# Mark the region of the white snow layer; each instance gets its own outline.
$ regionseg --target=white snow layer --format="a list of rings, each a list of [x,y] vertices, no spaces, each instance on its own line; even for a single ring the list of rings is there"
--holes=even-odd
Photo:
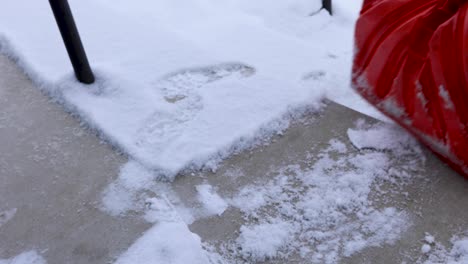
[[[167,264],[183,264],[190,263],[197,264],[218,263],[222,263],[222,257],[205,249],[199,236],[191,232],[187,226],[188,222],[179,213],[184,211],[179,208],[177,209],[162,192],[156,197],[146,198],[145,202],[146,206],[144,218],[148,221],[156,224],[147,231],[128,249],[113,263],[118,264],[158,264],[162,263]],[[132,168],[127,168],[128,172],[132,171]],[[141,188],[144,186],[140,186],[136,188]]]
[[[241,250],[241,254],[248,259],[252,259],[254,261],[262,261],[266,259],[275,257],[280,253],[279,250],[287,245],[291,235],[292,228],[289,223],[282,221],[275,223],[269,223],[251,226],[242,226],[240,231],[241,233],[237,241],[238,244],[242,245]]]
[[[131,210],[145,210],[145,219],[156,224],[118,259],[116,263],[208,263],[211,259],[197,235],[190,232],[186,224],[193,222],[193,216],[177,203],[170,190],[156,191],[165,186],[154,181],[162,176],[172,180],[177,172],[189,166],[200,167],[248,146],[258,136],[266,136],[285,129],[291,114],[301,109],[318,107],[320,99],[324,96],[375,117],[384,118],[349,88],[353,46],[354,23],[362,1],[334,0],[335,15],[331,17],[325,12],[309,15],[320,9],[320,0],[158,0],[113,1],[109,0],[69,0],[97,80],[95,84],[87,86],[76,82],[60,36],[47,1],[16,0],[3,2],[0,11],[0,52],[13,58],[38,86],[103,134],[105,138],[125,150],[134,160],[122,168],[120,178],[105,191],[103,202],[105,209],[115,216]],[[234,244],[226,245],[234,255],[253,261],[286,256],[295,252],[317,263],[334,263],[343,256],[349,256],[367,247],[395,242],[411,223],[409,214],[391,207],[377,209],[368,198],[372,187],[381,180],[408,177],[408,172],[392,168],[391,159],[386,152],[364,152],[351,155],[343,142],[334,139],[327,150],[339,155],[322,154],[309,170],[293,165],[282,168],[266,185],[246,187],[228,202],[244,213],[247,220]],[[356,148],[392,151],[395,156],[412,155],[416,152],[413,144],[398,131],[389,132],[388,127],[360,124],[347,132]],[[198,187],[200,202],[213,214],[221,214],[227,207],[226,202],[207,184]],[[466,240],[454,241],[454,248],[448,256],[459,259],[466,251]],[[42,261],[35,253],[26,253],[12,259],[0,261],[9,264],[18,258]]]
[[[150,222],[182,220],[187,223],[191,223],[193,219],[192,213],[181,205],[176,195],[174,195],[169,185],[163,182],[158,181],[158,174],[145,168],[135,161],[129,161],[120,170],[119,178],[108,186],[103,192],[102,201],[102,210],[114,216],[123,215],[131,211],[144,211],[146,220]],[[177,209],[177,214],[174,210],[175,206]]]
[[[348,156],[335,160],[325,155],[315,164],[313,169],[304,171],[297,166],[286,168],[271,182],[258,186],[251,186],[244,189],[233,200],[233,205],[238,207],[255,223],[243,227],[236,245],[241,248],[239,253],[244,259],[262,260],[273,257],[286,257],[294,251],[314,263],[336,263],[342,256],[349,256],[365,248],[395,242],[399,237],[411,224],[411,220],[407,213],[391,207],[380,209],[373,206],[369,198],[372,187],[392,164],[383,154],[364,154],[355,156]],[[265,214],[273,214],[278,214],[274,217],[261,217]],[[350,166],[356,166],[355,170],[349,170]]]
[[[0,259],[0,264],[46,264],[46,261],[35,251],[28,251],[22,253],[17,256],[13,257],[9,259]]]
[[[103,200],[105,209],[116,216],[132,210],[143,211],[145,219],[158,225],[166,222],[190,224],[200,217],[220,215],[230,206],[237,207],[244,215],[245,222],[240,228],[238,237],[232,241],[222,242],[222,258],[227,264],[241,259],[251,262],[273,259],[288,259],[292,254],[297,254],[313,263],[335,263],[366,248],[395,243],[412,224],[412,215],[392,205],[384,206],[387,197],[418,174],[426,159],[416,140],[410,137],[393,124],[372,124],[359,120],[354,128],[348,130],[350,143],[363,149],[357,151],[340,139],[334,139],[317,155],[311,154],[297,160],[296,164],[265,171],[267,181],[241,187],[228,197],[223,197],[208,183],[194,186],[197,192],[195,197],[201,205],[203,213],[198,212],[199,208],[185,208],[168,184],[156,180],[157,173],[149,171],[136,162],[130,162],[123,167],[119,178],[105,190]],[[142,250],[129,250],[125,255],[130,261],[145,253],[146,248],[152,248],[154,252],[167,252],[163,248],[172,246],[163,243],[152,245],[152,234],[144,235],[149,237],[136,242]],[[180,233],[180,240],[190,240],[195,251],[212,259],[212,250],[205,250],[205,246],[187,230]],[[233,176],[246,173],[239,168],[226,173]],[[392,183],[391,188],[380,188],[384,184]],[[374,204],[371,195],[378,199],[378,206]],[[430,243],[434,238],[429,235],[425,239]],[[392,144],[384,144],[384,140],[391,140]],[[155,259],[164,258],[158,255]]]
[[[398,126],[391,125],[383,123],[379,123],[374,125],[367,124],[363,119],[359,119],[356,123],[356,128],[348,129],[347,133],[348,137],[354,146],[359,149],[391,150],[402,152],[413,151],[416,149],[411,147],[415,141],[413,137],[407,132]]]
[[[133,244],[114,264],[157,264],[161,263],[168,264],[185,264],[189,263],[198,264],[205,264],[209,263],[209,259],[202,247],[200,238],[195,234],[191,233],[187,226],[184,222],[168,222],[162,221],[154,226]]]
[[[151,1],[69,0],[91,64],[97,77],[96,83],[88,86],[82,85],[75,80],[64,46],[47,1],[16,0],[3,2],[0,11],[0,51],[14,59],[40,88],[49,93],[93,127],[99,130],[106,139],[119,146],[145,167],[155,170],[170,179],[180,170],[189,166],[201,167],[213,158],[225,157],[235,150],[241,148],[262,131],[267,134],[286,128],[288,121],[278,122],[284,114],[299,108],[314,107],[323,95],[374,116],[379,115],[349,88],[351,63],[353,52],[353,26],[362,1],[334,0],[336,14],[331,18],[325,11],[311,16],[320,6],[320,0],[257,1],[243,0],[169,0]]]
[[[217,194],[211,185],[206,184],[202,184],[202,185],[195,186],[198,193],[198,198],[201,203],[208,213],[212,215],[220,215],[227,209],[228,205],[226,201]]]
[[[382,197],[381,203],[392,190],[381,190],[380,186],[385,182],[395,183],[395,187],[399,188],[408,181],[425,160],[418,143],[394,125],[372,125],[359,120],[349,138],[356,145],[356,138],[363,138],[367,136],[371,145],[377,148],[357,152],[347,148],[343,142],[334,138],[320,155],[307,157],[315,161],[306,160],[307,168],[298,160],[298,165],[290,165],[272,173],[272,180],[245,187],[235,196],[230,199],[230,204],[240,209],[248,220],[246,225],[241,228],[239,237],[234,245],[227,244],[228,252],[233,252],[232,256],[254,261],[276,258],[288,259],[292,254],[300,254],[302,259],[307,259],[312,263],[336,263],[343,257],[350,256],[366,248],[394,243],[410,227],[412,222],[410,214],[390,206],[375,206],[370,196]],[[379,144],[381,137],[393,139],[393,145]],[[372,138],[375,129],[385,136]]]
[[[428,244],[423,244],[421,250],[424,255],[417,260],[417,263],[421,264],[434,264],[438,263],[451,264],[464,264],[468,263],[468,230],[466,230],[463,235],[456,235],[451,238],[452,249],[448,249],[441,244],[436,242],[432,235],[428,240],[428,236],[426,236],[425,241]]]

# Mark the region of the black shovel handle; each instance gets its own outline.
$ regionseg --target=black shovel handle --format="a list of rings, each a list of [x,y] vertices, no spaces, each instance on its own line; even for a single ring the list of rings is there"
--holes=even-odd
[[[332,0],[322,0],[322,8],[326,10],[331,14],[329,15],[333,15],[332,8]]]
[[[91,84],[96,80],[90,66],[84,49],[75,23],[67,0],[49,0],[53,12],[68,54],[72,64],[76,76],[79,81],[86,84]]]

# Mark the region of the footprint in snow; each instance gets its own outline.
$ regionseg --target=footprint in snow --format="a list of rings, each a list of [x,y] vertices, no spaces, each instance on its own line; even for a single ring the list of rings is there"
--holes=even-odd
[[[203,108],[203,99],[200,93],[200,89],[209,84],[223,79],[227,77],[246,78],[255,74],[255,69],[244,64],[236,63],[228,63],[217,65],[183,70],[170,74],[163,78],[155,82],[154,87],[162,93],[164,100],[170,104],[172,110],[166,111],[156,111],[146,119],[143,126],[138,132],[136,145],[143,146],[149,144],[157,151],[158,146],[166,143],[179,135],[184,128],[186,123],[194,118]]]
[[[197,93],[196,89],[200,88],[209,83],[217,81],[229,76],[236,75],[240,78],[249,77],[255,73],[255,69],[247,65],[235,63],[231,63],[227,64],[224,64],[206,67],[184,70],[168,75],[156,83],[155,87],[163,92],[165,100],[170,103],[176,103],[191,96],[197,97]]]

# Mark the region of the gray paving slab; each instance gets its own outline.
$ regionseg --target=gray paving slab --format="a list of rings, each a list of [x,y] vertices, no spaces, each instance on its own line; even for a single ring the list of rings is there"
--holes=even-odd
[[[61,106],[49,101],[14,64],[3,56],[0,56],[0,212],[16,209],[16,213],[11,220],[0,226],[0,258],[8,258],[28,250],[38,250],[50,264],[81,263],[106,263],[132,243],[149,225],[140,218],[129,216],[125,218],[114,218],[100,211],[99,208],[102,190],[117,177],[120,166],[126,161],[126,157],[119,154],[108,145],[100,141],[96,136],[80,126],[80,122],[64,111]]]

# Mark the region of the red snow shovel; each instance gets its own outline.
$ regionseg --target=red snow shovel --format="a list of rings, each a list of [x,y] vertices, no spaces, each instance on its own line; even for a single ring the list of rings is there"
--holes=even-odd
[[[468,0],[365,0],[361,13],[356,25],[355,39],[356,45],[352,84],[355,89],[367,100],[416,136],[456,170],[468,178]]]

